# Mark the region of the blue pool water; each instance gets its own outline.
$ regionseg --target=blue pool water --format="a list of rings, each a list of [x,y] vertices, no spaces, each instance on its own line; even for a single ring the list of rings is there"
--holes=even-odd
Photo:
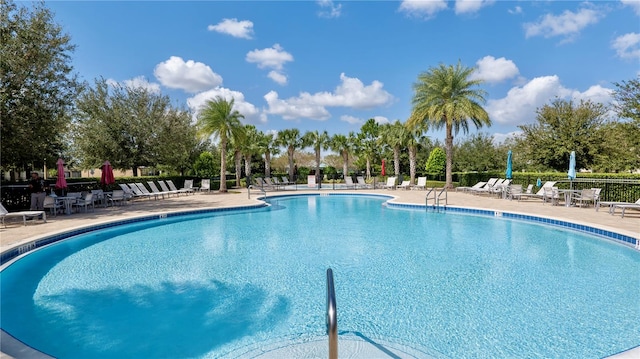
[[[250,349],[283,341],[313,340],[325,334],[325,270],[334,268],[340,333],[356,333],[371,340],[407,344],[427,356],[459,358],[518,357],[601,358],[640,344],[640,307],[637,300],[640,289],[640,252],[593,236],[542,225],[477,216],[385,208],[382,198],[362,196],[296,196],[271,199],[272,207],[259,209],[175,217],[133,224],[85,234],[35,252],[13,263],[1,273],[1,328],[28,344],[57,358],[120,358],[233,357]]]

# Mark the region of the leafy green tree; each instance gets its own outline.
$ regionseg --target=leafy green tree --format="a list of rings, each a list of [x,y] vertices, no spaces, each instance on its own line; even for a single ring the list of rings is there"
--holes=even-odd
[[[206,150],[209,145],[209,140],[201,141],[197,135],[197,129],[192,123],[192,116],[190,112],[178,109],[169,109],[164,115],[158,118],[156,124],[153,129],[157,134],[154,145],[157,152],[157,163],[168,167],[178,172],[183,176],[191,169],[199,154]]]
[[[230,140],[234,140],[238,143],[245,136],[244,127],[240,120],[245,117],[238,111],[233,109],[234,103],[234,98],[229,101],[219,96],[216,99],[207,101],[200,110],[197,116],[198,120],[199,135],[207,137],[212,136],[219,138],[220,158],[220,192],[227,192],[226,181],[226,151]]]
[[[411,115],[407,122],[407,126],[414,127],[426,123],[437,129],[445,127],[446,133],[445,137],[446,163],[446,188],[452,188],[453,136],[462,129],[464,133],[468,133],[469,121],[478,128],[484,125],[490,126],[491,122],[487,113],[482,105],[485,101],[485,91],[475,88],[483,82],[479,79],[473,80],[469,78],[475,69],[464,67],[460,62],[455,66],[446,66],[442,64],[435,68],[431,68],[427,71],[419,74],[417,82],[413,85],[414,93],[412,101],[413,107]]]
[[[6,170],[27,170],[33,166],[41,167],[46,164],[52,167],[58,157],[66,151],[66,140],[65,135],[68,131],[75,97],[80,87],[71,63],[71,55],[76,47],[71,44],[71,39],[55,21],[52,12],[41,2],[18,7],[12,0],[1,0],[0,5],[0,117],[1,121],[0,139],[0,153],[2,153],[2,168]]]
[[[241,147],[242,151],[245,161],[245,172],[246,176],[251,176],[251,165],[252,157],[260,153],[260,141],[262,133],[256,129],[254,125],[247,124],[245,127],[245,139]]]
[[[320,132],[316,130],[314,131],[310,131],[305,133],[302,138],[305,145],[313,147],[315,155],[315,170],[317,183],[321,183],[320,173],[321,157],[321,149],[327,150],[329,148],[329,144],[330,138],[327,131]]]
[[[640,75],[634,79],[615,84],[617,87],[613,94],[614,104],[614,109],[621,118],[627,118],[631,121],[613,124],[607,133],[614,137],[607,141],[611,146],[612,152],[616,152],[615,161],[619,163],[615,168],[627,170],[631,170],[640,168]],[[604,157],[604,161],[600,161],[601,164],[612,164]]]
[[[271,156],[279,154],[280,149],[276,142],[274,133],[267,133],[267,134],[260,132],[260,137],[258,143],[260,153],[264,153],[265,177],[271,177]],[[290,180],[294,180],[291,177]]]
[[[617,88],[613,94],[614,104],[614,108],[620,117],[631,119],[638,124],[640,121],[640,74],[637,78],[627,81],[623,81],[619,83],[614,83]]]
[[[364,158],[366,162],[366,175],[367,179],[371,179],[371,164],[378,154],[378,144],[377,144],[380,131],[378,123],[373,119],[369,119],[362,126],[359,134],[357,135],[358,139],[360,157]]]
[[[294,178],[294,171],[295,167],[294,162],[294,158],[295,150],[303,147],[303,142],[302,138],[298,129],[286,129],[279,132],[277,136],[277,142],[280,146],[285,147],[287,152],[288,158],[288,173],[290,179]]]
[[[455,152],[456,161],[453,170],[466,172],[471,171],[489,171],[501,169],[507,164],[501,160],[501,156],[498,151],[493,142],[493,136],[481,132],[469,136],[456,145]]]
[[[525,155],[529,160],[537,162],[548,168],[559,171],[568,171],[569,157],[571,151],[576,151],[576,169],[591,168],[597,155],[605,150],[605,136],[602,131],[605,123],[606,108],[601,104],[581,100],[577,106],[570,100],[556,99],[549,105],[545,105],[537,110],[537,123],[519,126],[523,133],[519,140],[519,148],[523,150]]]
[[[425,168],[426,172],[440,175],[445,173],[446,167],[446,153],[439,147],[435,147],[430,153]]]
[[[208,151],[203,151],[197,158],[193,166],[194,168],[195,175],[202,178],[211,178],[215,176],[216,172],[220,173],[218,166],[219,166],[220,162],[212,152]]]
[[[190,123],[190,115],[181,110],[172,108],[169,97],[154,93],[144,88],[110,84],[104,79],[97,79],[94,87],[86,87],[76,102],[77,114],[74,126],[74,144],[83,167],[94,168],[102,164],[104,160],[109,160],[115,169],[132,169],[134,176],[138,176],[138,166],[158,166],[164,158],[177,169],[186,168],[191,161],[192,152],[197,141],[193,139],[195,132]],[[171,152],[175,147],[178,151],[174,158]]]

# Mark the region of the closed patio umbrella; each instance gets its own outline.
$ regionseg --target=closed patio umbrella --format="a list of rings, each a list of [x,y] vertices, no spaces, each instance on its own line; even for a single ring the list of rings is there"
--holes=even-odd
[[[115,183],[115,179],[113,173],[113,169],[109,161],[105,161],[102,167],[101,185],[106,186]]]
[[[67,184],[65,176],[64,166],[64,162],[62,158],[57,159],[57,179],[55,187],[58,189],[62,189],[67,188]]]
[[[384,176],[386,175],[386,170],[385,161],[383,158],[381,168],[381,175]]]
[[[507,165],[505,174],[505,178],[508,179],[512,179],[512,152],[510,149],[508,152],[507,163]]]
[[[570,156],[568,178],[571,182],[570,183],[570,187],[572,190],[572,182],[576,177],[576,164],[575,151],[571,151]]]

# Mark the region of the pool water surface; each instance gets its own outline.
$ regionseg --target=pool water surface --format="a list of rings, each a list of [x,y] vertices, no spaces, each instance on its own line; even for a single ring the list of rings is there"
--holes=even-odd
[[[140,357],[168,358],[172,357],[219,358],[283,340],[310,341],[325,335],[325,271],[330,266],[335,274],[339,332],[411,346],[426,357],[474,358],[483,357],[533,357],[600,358],[640,345],[640,308],[637,297],[640,290],[640,252],[597,237],[553,227],[512,220],[462,214],[390,209],[383,205],[386,199],[370,196],[311,196],[272,197],[268,208],[174,217],[132,224],[84,234],[37,251],[15,262],[1,272],[1,328],[32,347],[59,358]]]

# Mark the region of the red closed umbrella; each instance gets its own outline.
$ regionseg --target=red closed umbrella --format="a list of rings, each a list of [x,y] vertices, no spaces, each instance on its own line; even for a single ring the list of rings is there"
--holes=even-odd
[[[115,183],[115,179],[113,173],[113,169],[109,161],[105,161],[102,167],[101,184],[104,186],[108,185],[113,184]]]
[[[384,176],[386,175],[386,168],[385,163],[386,163],[384,159],[382,161],[381,171],[381,175]]]
[[[57,179],[55,187],[59,189],[67,188],[67,184],[65,176],[64,166],[64,162],[62,158],[57,159]]]

